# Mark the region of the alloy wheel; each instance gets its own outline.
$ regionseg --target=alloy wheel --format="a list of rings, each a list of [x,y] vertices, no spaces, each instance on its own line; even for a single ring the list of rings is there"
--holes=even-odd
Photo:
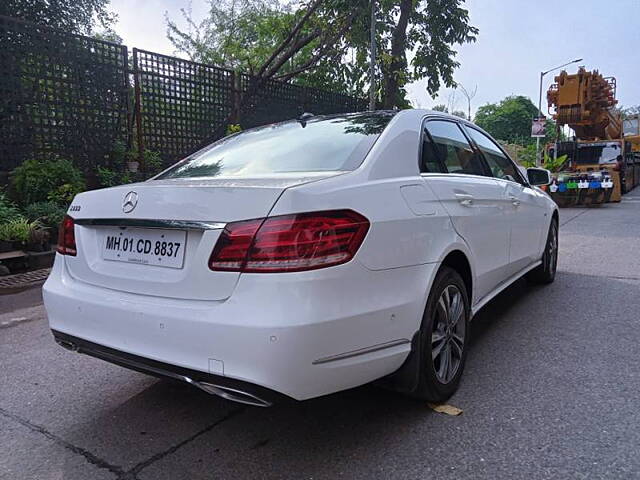
[[[456,285],[447,285],[441,294],[434,312],[433,327],[431,342],[432,361],[438,381],[444,384],[449,383],[455,376],[462,362],[466,331],[465,309],[463,295]]]

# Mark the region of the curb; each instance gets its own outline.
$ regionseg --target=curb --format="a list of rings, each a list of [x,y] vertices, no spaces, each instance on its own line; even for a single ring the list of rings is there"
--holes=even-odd
[[[0,277],[0,295],[7,295],[21,292],[28,289],[40,286],[45,282],[52,268],[43,268],[41,269],[28,272]]]

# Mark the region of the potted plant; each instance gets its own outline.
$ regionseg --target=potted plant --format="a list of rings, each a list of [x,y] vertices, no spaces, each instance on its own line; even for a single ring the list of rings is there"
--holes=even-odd
[[[27,251],[36,252],[43,252],[47,251],[51,249],[50,240],[50,234],[48,230],[40,227],[36,227],[31,230],[30,237],[26,247]]]
[[[3,222],[0,226],[0,253],[7,252],[13,250],[12,238],[10,236],[11,227],[8,226],[10,221],[20,217],[19,209],[5,196],[4,192],[0,191],[0,218]]]
[[[132,173],[136,173],[137,172],[139,168],[138,153],[134,151],[129,151],[126,155],[126,159],[127,171]]]
[[[34,232],[38,230],[42,230],[40,223],[36,221],[31,222],[22,216],[0,225],[0,239],[11,244],[13,249],[26,249],[27,247],[32,246],[33,241],[39,242],[41,246],[45,239],[46,236],[39,234],[34,237]]]
[[[0,225],[0,252],[6,252],[14,250],[14,226],[12,225],[13,219],[1,224]]]

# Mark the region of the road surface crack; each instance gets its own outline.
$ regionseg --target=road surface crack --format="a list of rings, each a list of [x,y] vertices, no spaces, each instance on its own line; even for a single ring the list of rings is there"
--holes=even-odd
[[[212,424],[200,430],[191,436],[169,448],[152,456],[148,459],[139,463],[119,477],[119,480],[131,480],[136,479],[138,473],[152,464],[173,453],[185,445],[191,442],[197,438],[209,432],[224,422],[233,418],[245,411],[245,407],[233,410]]]
[[[586,213],[590,211],[590,210],[585,209],[585,210],[570,218],[564,222],[559,225],[562,226],[563,226],[569,223],[578,218]]]
[[[30,430],[41,434],[58,445],[72,452],[83,456],[87,462],[99,468],[107,470],[116,475],[120,476],[125,473],[121,467],[113,465],[104,460],[87,450],[81,447],[75,445],[50,432],[45,428],[39,425],[33,423],[19,416],[0,408],[0,414],[7,418],[12,420],[22,425]]]

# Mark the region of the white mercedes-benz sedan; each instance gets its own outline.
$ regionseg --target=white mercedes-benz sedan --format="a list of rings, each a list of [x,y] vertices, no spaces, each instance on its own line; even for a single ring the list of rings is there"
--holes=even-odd
[[[434,402],[444,401],[458,388],[468,349],[470,320],[481,307],[522,275],[539,284],[553,282],[557,264],[558,211],[552,199],[536,186],[549,183],[548,170],[519,168],[490,136],[469,122],[434,111],[409,110],[321,116],[304,115],[300,119],[253,129],[223,139],[181,161],[149,181],[78,194],[62,224],[55,264],[44,288],[45,305],[55,340],[66,348],[150,374],[185,381],[209,393],[252,405],[267,406],[282,398],[305,400],[378,380],[390,388]]]

